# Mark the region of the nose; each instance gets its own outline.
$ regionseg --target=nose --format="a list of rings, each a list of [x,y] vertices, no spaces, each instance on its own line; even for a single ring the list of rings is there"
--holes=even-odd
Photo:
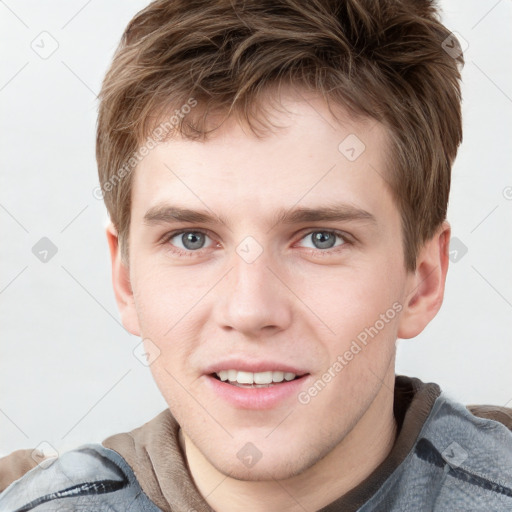
[[[225,330],[235,330],[249,337],[261,337],[263,331],[278,331],[286,329],[292,321],[293,307],[293,294],[286,282],[290,280],[286,271],[271,255],[264,251],[253,261],[235,252],[230,262],[230,270],[218,291],[218,299],[216,303],[216,321]]]

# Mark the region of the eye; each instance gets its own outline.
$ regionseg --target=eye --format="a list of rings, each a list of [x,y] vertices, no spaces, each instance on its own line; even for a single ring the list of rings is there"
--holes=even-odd
[[[161,243],[165,244],[173,252],[180,255],[186,255],[191,256],[214,245],[213,241],[206,232],[199,230],[183,230],[170,233],[164,237]],[[317,230],[311,231],[302,236],[301,240],[310,241],[310,245],[302,245],[304,248],[316,250],[324,253],[336,252],[337,248],[349,243],[348,236],[344,233],[333,230]],[[210,240],[210,244],[206,246],[207,240]]]
[[[301,240],[305,240],[309,239],[313,245],[307,248],[320,249],[331,249],[345,244],[347,241],[342,233],[336,231],[320,230],[315,231],[311,231],[304,236]],[[336,238],[339,238],[341,243],[336,244]]]
[[[190,231],[182,230],[182,231],[169,234],[170,235],[166,237],[165,242],[169,243],[179,252],[195,252],[206,247],[204,246],[206,239],[210,238],[204,231]]]

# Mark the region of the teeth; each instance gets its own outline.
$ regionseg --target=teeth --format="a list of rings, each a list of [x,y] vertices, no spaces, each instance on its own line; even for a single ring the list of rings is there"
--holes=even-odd
[[[257,384],[269,384],[272,382],[273,378],[273,372],[269,371],[265,371],[267,372],[261,372],[252,374],[253,376],[253,382]],[[237,381],[240,382],[240,380]]]
[[[240,384],[265,384],[278,383],[284,380],[289,381],[293,380],[296,376],[296,374],[290,372],[276,371],[268,371],[253,373],[254,372],[239,371],[232,369],[229,370],[223,370],[215,374],[222,380],[220,381],[225,381],[236,382]]]
[[[253,384],[254,382],[253,378],[254,374],[250,372],[238,371],[236,378],[236,381],[241,384]]]
[[[273,371],[273,381],[276,382],[282,382],[284,379],[284,372],[279,371],[275,371],[274,373]]]
[[[230,373],[226,370],[225,370],[218,372],[217,375],[220,379],[221,381],[225,381],[228,380],[228,373]]]

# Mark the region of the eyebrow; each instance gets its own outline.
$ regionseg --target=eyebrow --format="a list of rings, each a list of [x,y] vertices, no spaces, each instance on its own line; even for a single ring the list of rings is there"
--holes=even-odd
[[[337,204],[335,205],[315,208],[307,207],[298,207],[290,209],[281,209],[275,214],[272,225],[283,224],[298,224],[307,222],[328,221],[362,221],[377,224],[377,221],[374,215],[367,211],[348,204]],[[204,224],[209,224],[211,225],[221,223],[225,225],[230,225],[226,219],[207,210],[194,210],[164,203],[156,205],[148,210],[144,215],[143,222],[147,225],[163,224],[177,222]]]

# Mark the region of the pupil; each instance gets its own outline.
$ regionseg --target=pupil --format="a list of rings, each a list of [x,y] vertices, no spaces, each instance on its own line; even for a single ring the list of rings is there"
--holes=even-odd
[[[334,243],[334,237],[332,233],[324,232],[317,232],[313,234],[313,240],[315,245],[319,248],[329,248],[333,247]]]
[[[204,241],[204,236],[202,233],[194,232],[189,232],[182,235],[182,241],[184,246],[188,249],[200,249]]]

